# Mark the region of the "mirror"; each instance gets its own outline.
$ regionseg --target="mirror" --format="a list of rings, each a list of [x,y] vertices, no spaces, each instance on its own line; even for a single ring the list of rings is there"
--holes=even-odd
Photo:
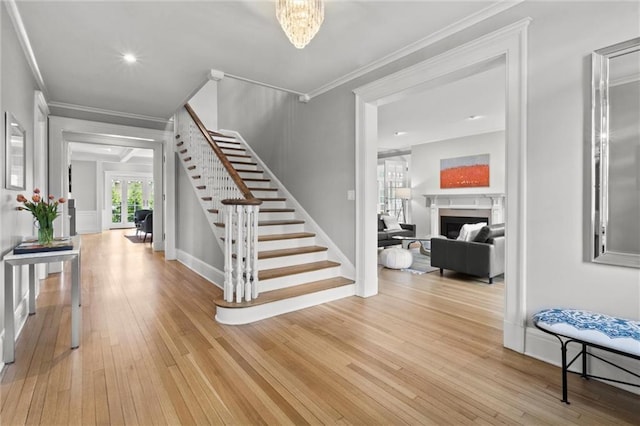
[[[24,128],[18,122],[12,113],[7,112],[5,115],[5,144],[6,150],[5,179],[5,187],[8,189],[21,190],[25,190],[25,172],[26,162],[25,149],[26,141]]]
[[[593,262],[640,268],[640,37],[595,51],[592,58],[592,110],[591,217],[592,228],[590,246]]]

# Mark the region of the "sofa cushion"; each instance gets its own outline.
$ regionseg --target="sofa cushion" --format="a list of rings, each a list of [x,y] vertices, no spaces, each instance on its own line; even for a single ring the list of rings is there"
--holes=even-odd
[[[487,224],[485,221],[480,223],[470,224],[464,224],[461,229],[457,240],[464,241],[472,241],[479,232],[483,226],[486,226]]]
[[[391,216],[382,216],[382,218],[385,224],[386,229],[391,231],[396,230],[400,230],[402,229],[400,225],[399,224],[397,219]]]
[[[390,238],[389,233],[386,231],[378,231],[378,240],[385,240]]]
[[[473,240],[473,242],[476,242],[485,243],[487,240],[491,231],[490,227],[488,226],[483,226]]]

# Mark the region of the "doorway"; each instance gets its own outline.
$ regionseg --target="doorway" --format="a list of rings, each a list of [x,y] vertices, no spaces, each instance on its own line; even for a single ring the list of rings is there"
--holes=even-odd
[[[109,190],[105,192],[110,195],[111,221],[110,219],[109,229],[127,228],[131,228],[135,226],[134,217],[136,211],[142,209],[153,210],[154,203],[153,194],[153,176],[139,177],[113,176],[108,180]]]
[[[376,216],[377,192],[376,178],[377,174],[378,107],[421,90],[438,85],[443,79],[455,74],[472,74],[480,67],[501,58],[506,65],[505,85],[507,94],[506,103],[507,116],[505,136],[506,140],[506,196],[510,201],[505,212],[506,232],[505,297],[503,346],[524,353],[526,314],[525,304],[526,284],[526,247],[525,243],[526,201],[526,80],[527,58],[526,49],[527,29],[531,19],[525,19],[413,66],[356,89],[356,186],[356,218],[356,276],[357,294],[365,298],[378,293],[377,268]]]

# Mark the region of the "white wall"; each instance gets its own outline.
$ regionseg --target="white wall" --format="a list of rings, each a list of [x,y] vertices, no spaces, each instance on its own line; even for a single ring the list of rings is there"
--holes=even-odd
[[[500,131],[416,145],[412,147],[412,166],[410,170],[412,193],[411,208],[412,220],[416,225],[417,235],[428,235],[431,229],[430,210],[423,194],[472,194],[505,193],[505,131]],[[490,154],[490,187],[440,189],[440,160],[479,154]]]
[[[34,178],[33,163],[34,91],[37,87],[16,35],[5,6],[5,2],[1,2],[0,9],[0,91],[1,130],[0,182],[0,255],[8,253],[24,236],[33,235],[33,220],[30,213],[16,210],[16,196],[20,193],[30,196],[32,194]],[[7,110],[12,112],[26,132],[26,178],[24,191],[7,190],[4,186],[5,171],[4,167],[5,157],[5,121],[4,114]],[[26,300],[28,287],[26,267],[16,268],[15,291],[16,327],[20,329],[27,317]],[[4,336],[4,292],[0,292],[0,338],[0,347]],[[0,274],[0,287],[4,289],[4,274]]]
[[[73,197],[76,201],[76,211],[97,211],[96,177],[96,161],[71,161],[72,173],[72,191]]]

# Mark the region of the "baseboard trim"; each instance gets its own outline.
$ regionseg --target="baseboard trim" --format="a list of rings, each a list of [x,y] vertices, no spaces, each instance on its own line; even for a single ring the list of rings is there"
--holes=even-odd
[[[283,314],[322,304],[332,301],[355,295],[356,284],[351,284],[305,295],[246,308],[224,308],[217,305],[215,318],[218,323],[230,325],[238,325],[251,323]]]
[[[222,289],[224,288],[224,272],[212,266],[188,253],[180,249],[175,249],[176,259],[177,260],[184,265],[213,284]]]
[[[533,327],[526,328],[526,346],[525,355],[526,355],[561,368],[561,354],[559,341],[553,336],[543,332]],[[599,361],[590,363],[590,373],[593,374],[618,380],[622,380],[640,384],[640,380],[631,380],[629,375],[620,374],[618,370]],[[604,351],[601,351],[591,348],[590,351],[605,359],[631,371],[639,372],[637,362],[629,358]],[[640,388],[606,381],[602,382],[630,392],[636,394],[640,395]],[[579,345],[568,345],[567,356],[569,360],[576,356],[579,351]],[[578,363],[568,369],[577,372],[581,370]],[[569,387],[569,398],[571,398],[571,390]]]

